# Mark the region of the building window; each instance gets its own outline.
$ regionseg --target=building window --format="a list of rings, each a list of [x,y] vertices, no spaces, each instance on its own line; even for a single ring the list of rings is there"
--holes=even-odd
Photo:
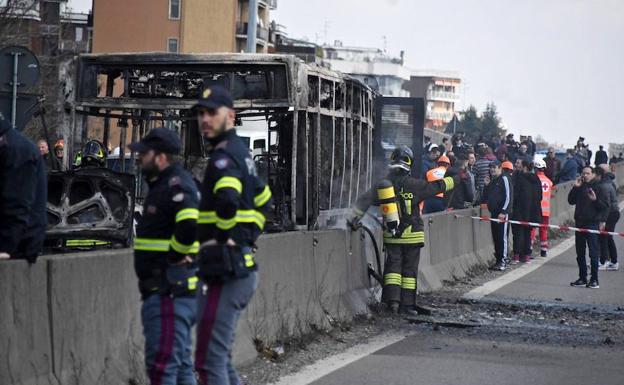
[[[171,53],[178,53],[178,39],[176,38],[169,38],[168,41],[168,52]]]
[[[79,42],[83,40],[83,28],[81,27],[76,27],[75,30],[75,41]]]
[[[180,18],[181,0],[169,0],[169,19],[177,20],[181,19]]]

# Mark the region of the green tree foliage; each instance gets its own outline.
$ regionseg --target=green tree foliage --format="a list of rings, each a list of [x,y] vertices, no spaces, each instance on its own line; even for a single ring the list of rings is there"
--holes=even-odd
[[[465,133],[466,141],[473,144],[478,142],[480,138],[486,139],[487,140],[494,136],[498,136],[503,133],[503,129],[501,125],[501,119],[498,114],[497,109],[494,103],[489,103],[483,113],[479,114],[476,108],[471,105],[466,110],[461,112],[461,118],[460,125],[461,131]]]

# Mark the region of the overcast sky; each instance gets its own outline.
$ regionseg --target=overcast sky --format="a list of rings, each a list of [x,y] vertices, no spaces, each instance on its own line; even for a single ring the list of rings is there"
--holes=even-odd
[[[517,134],[540,134],[550,141],[571,145],[581,134],[590,143],[624,142],[624,120],[620,116],[624,110],[624,1],[617,0],[316,0],[278,0],[278,10],[271,15],[277,22],[286,26],[289,36],[297,38],[305,37],[319,43],[341,40],[345,45],[384,47],[384,37],[389,53],[397,55],[403,49],[406,53],[407,65],[415,69],[428,68],[458,71],[466,86],[464,105],[474,104],[481,111],[490,100],[496,104],[507,128]],[[92,0],[69,0],[75,9],[88,10]]]

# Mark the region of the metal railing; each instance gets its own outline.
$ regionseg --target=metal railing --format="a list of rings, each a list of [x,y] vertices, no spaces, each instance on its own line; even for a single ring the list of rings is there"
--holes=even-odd
[[[455,101],[459,99],[459,94],[453,92],[437,91],[428,91],[427,94],[427,99],[432,100],[442,100]]]
[[[267,42],[269,41],[269,29],[262,27],[258,24],[256,28],[256,35],[257,39]],[[236,35],[246,37],[248,29],[248,22],[237,22],[236,27]]]
[[[453,118],[454,112],[452,111],[427,111],[426,116],[426,118],[434,120],[438,120],[449,121]]]

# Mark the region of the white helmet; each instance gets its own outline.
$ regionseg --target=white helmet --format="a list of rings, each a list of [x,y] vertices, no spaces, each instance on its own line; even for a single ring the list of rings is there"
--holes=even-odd
[[[546,168],[546,164],[544,160],[542,159],[538,159],[534,161],[534,167],[537,169],[544,169]]]

